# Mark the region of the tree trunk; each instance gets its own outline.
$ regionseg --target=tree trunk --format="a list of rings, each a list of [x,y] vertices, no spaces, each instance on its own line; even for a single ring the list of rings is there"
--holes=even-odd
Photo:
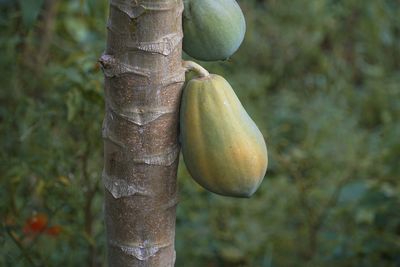
[[[182,24],[181,20],[183,8],[182,0],[110,0],[110,12],[108,24],[108,37],[106,50],[100,59],[105,77],[105,92],[106,112],[103,124],[104,156],[103,182],[105,187],[105,218],[108,248],[108,262],[111,267],[127,266],[166,267],[174,266],[175,258],[174,242],[177,195],[176,175],[179,155],[178,132],[179,106],[182,86],[185,78],[181,62],[182,40]]]

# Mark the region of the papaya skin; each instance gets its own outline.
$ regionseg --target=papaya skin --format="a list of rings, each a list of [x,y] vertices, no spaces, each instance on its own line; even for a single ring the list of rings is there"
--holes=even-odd
[[[188,170],[194,180],[210,191],[221,195],[235,197],[249,197],[257,190],[265,175],[268,163],[267,154],[267,148],[262,134],[245,110],[228,82],[222,77],[211,73],[209,76],[193,79],[188,82],[182,96],[182,104],[180,114],[181,140],[183,157]]]
[[[187,54],[196,59],[206,61],[210,61],[225,60],[235,53],[243,41],[246,29],[246,25],[244,16],[238,4],[235,0],[185,0],[184,3],[185,6],[183,20],[183,29],[184,33],[183,42],[183,49]]]

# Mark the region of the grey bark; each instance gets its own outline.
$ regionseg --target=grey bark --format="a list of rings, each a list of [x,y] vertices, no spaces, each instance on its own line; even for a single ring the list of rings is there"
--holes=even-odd
[[[182,24],[181,20],[183,8],[182,0],[110,0],[110,12],[107,26],[108,36],[106,49],[100,60],[105,77],[105,92],[106,112],[103,124],[104,156],[103,182],[105,187],[105,220],[107,235],[109,266],[115,267],[126,266],[167,267],[174,266],[175,258],[174,242],[177,195],[176,175],[179,155],[178,132],[179,106],[183,82],[185,77],[181,62],[182,42]]]

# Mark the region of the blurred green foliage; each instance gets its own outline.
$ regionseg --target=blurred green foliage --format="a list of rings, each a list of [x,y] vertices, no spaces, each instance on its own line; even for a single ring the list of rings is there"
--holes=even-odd
[[[269,150],[269,171],[259,191],[249,200],[220,197],[207,192],[192,181],[183,164],[180,165],[179,178],[181,198],[177,211],[177,266],[207,267],[328,266],[399,267],[400,261],[400,2],[396,0],[367,1],[359,0],[284,1],[270,0],[242,0],[241,5],[247,21],[247,31],[244,43],[239,50],[228,62],[203,63],[212,72],[223,75],[229,80],[245,107],[263,131]],[[2,149],[0,155],[0,266],[105,266],[105,234],[102,211],[102,187],[100,180],[102,165],[101,123],[103,116],[103,77],[96,62],[105,45],[108,2],[103,0],[40,1],[20,0],[0,0],[0,140]],[[36,214],[47,214],[49,225],[61,225],[62,231],[57,235],[27,233],[24,229],[27,220]]]

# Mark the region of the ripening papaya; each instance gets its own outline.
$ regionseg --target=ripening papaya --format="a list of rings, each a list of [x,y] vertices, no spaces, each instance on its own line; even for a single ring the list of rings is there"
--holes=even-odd
[[[184,0],[183,30],[184,32],[183,43],[183,49],[187,54],[196,59],[206,61],[210,61],[225,60],[235,53],[243,41],[246,29],[246,25],[244,16],[240,7],[235,0]]]
[[[222,195],[236,197],[250,197],[258,188],[266,172],[268,162],[266,144],[262,134],[245,110],[229,83],[222,76],[211,74],[205,77],[194,78],[188,82],[183,92],[180,113],[181,142],[183,157],[188,170],[194,180],[210,191]]]

